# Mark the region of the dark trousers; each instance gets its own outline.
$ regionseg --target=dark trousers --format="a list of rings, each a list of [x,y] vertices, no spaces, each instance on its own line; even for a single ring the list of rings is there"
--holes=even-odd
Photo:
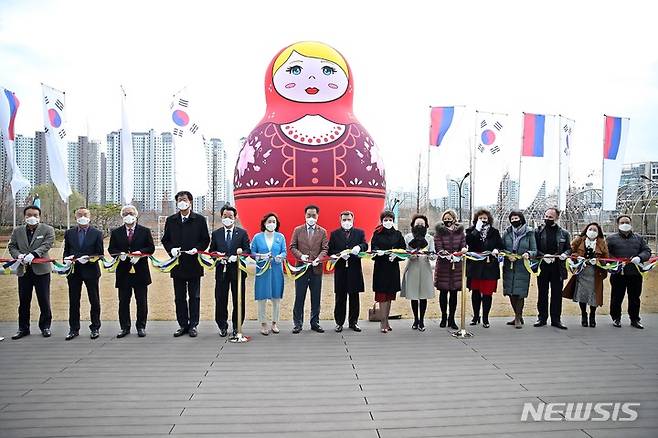
[[[84,279],[74,273],[67,277],[69,289],[69,323],[70,331],[75,332],[79,332],[80,328],[80,305],[82,286],[83,282],[87,290],[87,293],[90,305],[90,330],[99,330],[101,326],[100,316],[101,310],[99,291],[99,278],[92,278]]]
[[[52,317],[50,302],[50,274],[36,275],[29,266],[22,277],[18,277],[18,283],[19,305],[18,312],[19,314],[18,327],[19,332],[30,332],[30,312],[33,288],[35,290],[40,310],[39,327],[42,330],[50,328]]]
[[[302,327],[303,323],[303,315],[307,289],[310,289],[311,301],[311,320],[310,318],[311,327],[319,326],[320,302],[321,296],[322,274],[316,274],[310,267],[303,275],[295,281],[295,298],[293,310],[293,319],[295,327]]]
[[[147,300],[147,293],[148,287],[145,285],[136,285],[134,286],[120,287],[118,291],[119,307],[118,311],[120,326],[122,330],[130,330],[131,326],[130,305],[132,296],[134,290],[137,311],[136,314],[136,329],[145,329],[146,325],[148,311]]]
[[[173,277],[175,299],[176,315],[179,327],[185,330],[197,327],[199,322],[200,310],[200,287],[201,277],[187,278],[179,278]]]
[[[641,302],[640,297],[642,290],[643,277],[640,275],[614,274],[610,276],[611,290],[610,316],[615,320],[621,320],[622,306],[626,292],[628,293],[628,312],[631,322],[639,322],[641,318],[639,314]]]
[[[556,261],[551,265],[543,265],[540,275],[538,277],[538,299],[537,303],[538,315],[538,320],[546,323],[549,315],[549,287],[550,289],[550,317],[552,323],[556,323],[561,322],[562,300],[562,291],[564,284],[560,274],[560,267]]]
[[[336,324],[341,326],[344,324],[346,316],[346,308],[349,296],[349,310],[348,323],[350,327],[358,323],[360,309],[359,294],[358,292],[354,293],[336,292],[335,295],[335,301],[334,316]]]
[[[237,325],[238,317],[237,312],[238,308],[237,263],[226,264],[225,269],[216,276],[215,291],[215,320],[219,329],[228,329],[228,293],[230,288],[232,299],[232,311],[231,318],[233,330],[237,330]],[[246,274],[241,272],[242,278],[241,283],[241,322],[244,323],[245,317],[245,306]]]

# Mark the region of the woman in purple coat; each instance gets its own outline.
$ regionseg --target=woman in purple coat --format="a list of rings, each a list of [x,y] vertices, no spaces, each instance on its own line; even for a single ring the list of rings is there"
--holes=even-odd
[[[457,330],[458,328],[455,322],[455,316],[458,292],[462,287],[462,261],[457,261],[453,262],[450,258],[439,257],[435,266],[434,283],[435,287],[440,291],[439,300],[442,315],[440,325],[443,329],[447,325],[451,328]],[[442,222],[436,225],[435,242],[435,251],[441,256],[448,256],[456,252],[465,251],[466,243],[464,229],[462,225],[458,223],[456,211],[449,209],[444,212],[442,216]],[[448,294],[449,296],[449,311],[447,319],[446,317],[446,310],[448,306]]]

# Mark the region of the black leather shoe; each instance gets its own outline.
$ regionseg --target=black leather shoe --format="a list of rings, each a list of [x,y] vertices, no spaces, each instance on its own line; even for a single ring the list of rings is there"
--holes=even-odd
[[[447,324],[447,320],[446,317],[442,317],[440,323],[440,328],[445,328]]]
[[[484,320],[482,324],[483,328],[489,328],[490,326],[490,324],[488,320]]]
[[[319,325],[311,327],[311,331],[312,330],[318,333],[324,333],[324,329],[320,326]]]
[[[145,337],[146,335],[145,329],[143,328],[138,328],[137,331],[138,337]]]
[[[417,330],[418,328],[418,322],[415,321],[412,325],[412,330]]]
[[[91,330],[90,337],[90,339],[97,339],[99,336],[99,331],[97,330]]]
[[[619,328],[621,327],[621,322],[618,318],[617,320],[613,320],[613,326]]]
[[[222,337],[226,337],[227,335],[227,329],[225,328],[220,328],[219,331],[219,336]]]
[[[69,341],[73,339],[78,336],[79,336],[79,332],[75,331],[70,331],[65,338],[66,341]]]
[[[174,332],[173,336],[175,337],[179,337],[184,335],[188,333],[188,329],[182,328],[180,328]]]
[[[190,328],[188,333],[190,337],[197,337],[198,333],[196,327],[191,327],[193,328]]]
[[[354,325],[350,325],[350,329],[356,332],[360,332],[363,330],[357,325],[359,324],[352,324]]]
[[[235,329],[233,329],[231,334],[234,339],[236,337],[238,333],[237,329],[233,328]]]
[[[638,321],[633,321],[635,322],[631,322],[631,326],[638,329],[644,329],[643,325]]]
[[[587,327],[589,326],[588,319],[586,315],[582,315],[584,316],[581,316],[581,323],[582,327]]]
[[[548,325],[546,321],[538,320],[534,323],[534,327],[540,327]]]
[[[480,318],[478,315],[477,317],[473,317],[469,325],[473,326],[478,324],[480,322]]]
[[[295,334],[297,334],[301,332],[302,330],[302,328],[298,326],[296,326],[292,329],[292,333]]]
[[[507,322],[506,321],[506,325],[513,326],[516,324],[516,320],[514,319],[512,320],[511,320]]]
[[[455,322],[454,319],[450,319],[448,325],[449,328],[454,330],[458,330],[459,328]]]
[[[417,328],[419,332],[424,332],[425,330],[425,328],[424,323],[420,322],[419,321],[418,327],[419,328]]]
[[[551,325],[553,327],[555,327],[563,330],[567,330],[568,328],[560,322],[552,322]]]
[[[343,331],[343,326],[341,325],[336,325],[335,330],[335,332],[339,333]]]
[[[30,335],[30,332],[20,331],[19,331],[14,335],[12,337],[13,340],[17,340]]]
[[[117,335],[116,337],[120,339],[130,334],[130,330],[128,329],[122,329]]]
[[[51,337],[51,330],[48,328],[41,330],[42,336],[46,338]]]

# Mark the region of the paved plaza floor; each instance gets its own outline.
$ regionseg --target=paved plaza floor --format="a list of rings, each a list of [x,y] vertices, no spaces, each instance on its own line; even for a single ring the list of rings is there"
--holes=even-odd
[[[123,339],[116,339],[117,321],[104,322],[99,340],[90,340],[85,329],[77,339],[65,343],[66,322],[53,323],[53,338],[43,339],[33,327],[33,335],[15,342],[9,338],[15,331],[15,323],[0,323],[0,392],[0,437],[108,437],[112,436],[165,437],[235,436],[244,437],[365,437],[380,438],[463,436],[556,438],[658,437],[658,314],[644,317],[645,331],[628,327],[614,328],[608,316],[600,316],[597,328],[582,328],[575,317],[564,318],[570,330],[562,331],[552,327],[534,328],[527,319],[525,328],[517,330],[504,324],[507,319],[493,318],[491,328],[474,327],[475,338],[456,340],[433,319],[424,333],[411,330],[411,320],[392,321],[393,332],[380,334],[378,323],[362,322],[363,333],[333,331],[332,321],[322,321],[326,333],[318,334],[305,327],[301,335],[290,334],[291,323],[283,323],[280,335],[261,336],[256,322],[249,321],[244,332],[254,337],[248,344],[233,344],[218,336],[213,322],[203,321],[198,338],[172,338],[176,322],[149,322],[145,339],[132,334]],[[520,421],[525,401],[538,409],[538,403],[597,402],[638,402],[636,421],[531,421]]]

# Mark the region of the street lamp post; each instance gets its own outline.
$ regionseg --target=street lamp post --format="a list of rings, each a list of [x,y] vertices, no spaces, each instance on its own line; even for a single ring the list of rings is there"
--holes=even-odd
[[[467,172],[459,182],[457,180],[451,179],[450,181],[455,183],[458,187],[458,193],[459,199],[458,203],[459,207],[459,218],[460,224],[462,221],[462,189],[464,181],[470,176],[470,172]]]

